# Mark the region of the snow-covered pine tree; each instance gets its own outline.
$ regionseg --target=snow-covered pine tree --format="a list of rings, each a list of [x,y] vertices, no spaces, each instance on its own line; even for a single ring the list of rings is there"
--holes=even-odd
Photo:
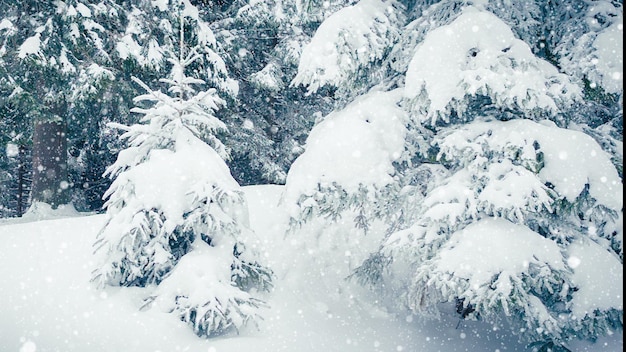
[[[311,258],[328,277],[339,282],[348,275],[379,245],[382,223],[374,220],[384,218],[379,212],[398,190],[394,164],[403,153],[407,116],[398,104],[402,97],[401,89],[388,92],[373,91],[357,98],[347,106],[324,117],[312,130],[307,139],[305,152],[297,158],[289,170],[285,189],[281,202],[286,208],[290,217],[290,229],[296,241],[300,241],[306,248],[302,251],[311,254]]]
[[[51,204],[55,207],[68,204],[67,160],[65,123],[67,118],[67,96],[62,88],[73,78],[60,70],[59,58],[61,37],[56,30],[60,27],[61,17],[54,13],[54,6],[50,4],[37,5],[27,1],[22,7],[11,4],[1,4],[4,10],[0,26],[0,30],[3,34],[3,42],[0,51],[0,83],[3,87],[3,101],[20,109],[19,113],[25,116],[25,122],[34,125],[28,130],[34,132],[25,139],[32,141],[33,161],[33,184],[31,196],[33,203],[43,202]],[[18,16],[26,12],[29,16]],[[32,204],[31,209],[35,210],[36,206]]]
[[[404,292],[405,303],[413,312],[437,314],[438,303],[464,301],[463,307],[489,322],[498,324],[503,315],[526,340],[562,344],[575,337],[594,338],[620,327],[621,289],[611,283],[618,279],[622,259],[621,200],[621,181],[608,156],[592,138],[580,132],[559,128],[547,122],[538,123],[523,119],[507,121],[492,120],[473,121],[462,128],[445,129],[435,141],[449,174],[429,191],[420,205],[412,209],[416,221],[407,229],[393,234],[385,241],[382,252],[392,262],[390,272],[402,283],[386,282]],[[597,270],[596,264],[607,269],[588,277],[588,270]],[[604,258],[602,263],[595,262],[595,256]]]
[[[96,0],[69,0],[42,3],[34,0],[22,1],[2,1],[0,19],[0,81],[2,98],[18,106],[21,115],[31,120],[48,118],[50,106],[59,105],[56,101],[62,96],[67,104],[57,114],[66,122],[69,152],[68,164],[73,203],[84,210],[98,210],[102,204],[101,196],[111,183],[101,176],[105,168],[113,162],[121,146],[110,137],[115,134],[105,127],[107,120],[129,125],[138,122],[129,110],[133,105],[132,98],[142,93],[131,79],[134,75],[152,87],[158,87],[160,78],[167,74],[168,65],[164,53],[176,47],[177,1],[142,1],[104,2]],[[220,55],[215,37],[197,7],[185,1],[185,15],[192,19],[185,28],[187,37],[202,55],[202,60],[196,60],[188,70],[218,89],[224,98],[236,94],[237,85],[226,73],[226,66]],[[194,2],[200,7],[208,7],[207,2]],[[30,143],[30,133],[25,139]]]
[[[194,47],[183,56],[184,44],[181,34],[179,57],[168,60],[172,66],[171,77],[162,81],[170,86],[167,94],[151,89],[140,81],[135,81],[148,92],[136,98],[137,105],[154,104],[148,107],[137,106],[132,111],[141,115],[141,123],[130,126],[114,125],[126,131],[121,138],[130,145],[120,153],[117,160],[105,173],[115,179],[106,194],[107,220],[96,241],[97,250],[104,252],[103,262],[94,272],[93,280],[99,285],[141,286],[158,285],[146,303],[174,313],[194,327],[194,332],[201,336],[210,336],[240,327],[259,318],[259,308],[265,304],[252,291],[270,289],[272,271],[259,263],[257,255],[258,244],[253,231],[248,228],[247,207],[244,196],[225,163],[226,150],[215,134],[225,129],[225,125],[213,114],[224,102],[213,89],[198,91],[194,88],[204,85],[204,81],[187,76],[185,71],[200,56]]]
[[[379,87],[368,92],[372,87],[382,83],[379,68],[390,47],[395,41],[404,18],[402,5],[394,1],[362,0],[336,11],[322,22],[308,44],[304,46],[298,65],[298,72],[291,82],[291,86],[306,86],[309,94],[324,91],[333,96],[336,111],[323,117],[319,115],[315,125],[307,138],[304,153],[295,160],[288,173],[283,203],[288,207],[291,220],[291,231],[312,234],[309,238],[301,238],[311,253],[327,253],[322,255],[313,254],[313,259],[327,275],[339,280],[343,279],[376,247],[381,238],[365,234],[382,232],[370,230],[382,224],[372,220],[383,217],[376,213],[380,208],[375,204],[384,203],[396,192],[396,172],[393,164],[403,155],[405,134],[406,114],[398,105],[402,97],[400,90],[387,91]]]
[[[112,2],[105,2],[73,0],[43,3],[35,1],[4,1],[0,4],[3,9],[0,19],[0,32],[3,38],[0,48],[0,71],[1,99],[16,107],[22,119],[27,119],[32,124],[36,121],[46,121],[56,114],[67,126],[67,138],[69,150],[67,163],[73,203],[82,209],[95,210],[101,205],[102,187],[94,185],[102,182],[101,172],[96,176],[94,170],[103,170],[106,162],[112,160],[112,153],[102,143],[101,120],[106,111],[115,112],[114,116],[127,116],[123,109],[116,109],[127,95],[128,80],[114,79],[120,66],[112,62],[117,58],[108,50],[115,46],[116,31],[124,20],[122,7]],[[31,145],[32,133],[25,133],[23,140]],[[92,203],[85,200],[94,198],[97,193],[98,200]],[[26,148],[27,158],[31,157],[31,148]]]
[[[404,102],[417,129],[432,131],[434,159],[445,168],[421,165],[436,176],[424,185],[416,185],[419,191],[407,191],[398,226],[405,229],[392,232],[383,243],[382,248],[357,271],[371,281],[382,280],[384,287],[414,313],[438,316],[442,304],[456,304],[459,313],[466,318],[478,318],[499,325],[504,319],[520,337],[538,346],[565,349],[569,340],[575,338],[593,339],[623,327],[622,289],[620,285],[623,256],[623,220],[622,181],[611,161],[611,157],[590,135],[568,128],[573,109],[584,101],[578,81],[561,73],[549,63],[534,56],[529,46],[514,35],[509,26],[477,2],[477,6],[466,6],[457,14],[447,15],[454,20],[429,31],[417,46],[407,69]],[[424,19],[428,24],[442,21]]]

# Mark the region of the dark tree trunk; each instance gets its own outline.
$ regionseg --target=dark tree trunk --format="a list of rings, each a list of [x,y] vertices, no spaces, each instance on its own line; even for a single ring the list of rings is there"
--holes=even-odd
[[[33,134],[33,157],[32,164],[33,170],[32,191],[31,196],[32,202],[41,202],[48,203],[54,208],[69,202],[69,187],[67,165],[67,149],[66,128],[65,123],[58,121],[39,121],[35,123]]]
[[[20,144],[18,151],[18,171],[17,208],[17,216],[22,216],[24,212],[25,206],[24,193],[24,187],[26,184],[26,168],[25,170],[26,162],[26,147]]]

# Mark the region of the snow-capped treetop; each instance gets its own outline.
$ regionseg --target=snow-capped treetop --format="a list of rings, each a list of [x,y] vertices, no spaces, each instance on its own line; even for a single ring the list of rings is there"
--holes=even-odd
[[[285,193],[286,204],[295,204],[300,195],[314,193],[319,185],[328,186],[334,183],[349,192],[354,192],[361,185],[381,187],[390,183],[395,172],[392,162],[399,159],[404,149],[406,113],[398,106],[401,95],[401,89],[388,92],[372,92],[360,97],[343,109],[332,113],[312,129],[306,143],[306,150],[293,164],[288,174]]]
[[[432,30],[451,23],[462,13],[462,9],[468,6],[493,13],[503,21],[509,25],[516,36],[532,46],[534,44],[539,45],[539,38],[543,33],[540,28],[541,9],[542,1],[530,1],[518,2],[506,0],[449,0],[443,1],[432,0],[417,2],[411,11],[413,14],[409,16],[412,20],[409,24],[404,27],[397,44],[393,46],[389,55],[389,66],[398,73],[405,73],[419,43],[423,41],[426,35]]]
[[[489,97],[496,106],[503,109],[511,109],[537,115],[557,113],[562,105],[566,105],[580,98],[581,94],[580,88],[571,82],[567,76],[559,73],[556,68],[545,61],[535,57],[526,43],[516,38],[509,27],[495,15],[471,6],[464,9],[462,14],[451,23],[431,31],[417,49],[409,65],[406,77],[405,96],[413,111],[422,114],[421,122],[434,125],[439,119],[448,122],[450,112],[454,110],[460,115],[466,111],[467,97],[481,95]]]
[[[225,192],[234,192],[239,191],[239,186],[232,177],[227,166],[217,153],[209,146],[201,141],[185,128],[180,128],[176,131],[174,150],[164,149],[154,149],[149,152],[148,160],[119,174],[104,197],[109,198],[122,185],[133,183],[134,196],[124,199],[125,205],[119,212],[127,214],[129,220],[142,209],[160,209],[167,220],[165,226],[172,229],[181,224],[186,213],[194,209],[196,200],[194,195],[210,193],[213,188],[218,188]],[[124,234],[128,232],[127,227],[134,226],[133,221],[129,224],[119,224],[125,228],[120,231],[115,222],[110,222],[105,233],[110,242],[118,243],[111,239],[114,233]],[[105,206],[118,200],[111,198]],[[126,150],[120,153],[123,159],[126,155]]]
[[[136,124],[129,127],[119,124],[110,125],[127,131],[120,137],[127,140],[130,146],[119,154],[116,162],[108,168],[105,174],[114,176],[129,167],[139,164],[148,158],[151,150],[157,148],[172,148],[177,145],[176,140],[181,129],[186,129],[198,137],[203,138],[212,146],[221,158],[227,157],[227,153],[221,141],[215,137],[215,133],[226,129],[225,124],[213,115],[224,103],[213,88],[197,93],[193,85],[201,85],[205,82],[196,78],[186,76],[183,69],[197,57],[192,51],[191,56],[182,62],[175,60],[169,60],[172,64],[172,72],[169,79],[160,80],[170,85],[169,91],[172,96],[159,91],[152,90],[139,80],[135,78],[135,82],[145,88],[148,93],[135,97],[135,102],[149,102],[155,104],[149,108],[135,107],[130,111],[144,115],[140,118],[143,124]]]
[[[222,92],[235,97],[238,93],[238,83],[229,77],[224,59],[217,53],[217,43],[215,35],[207,23],[199,14],[199,9],[188,0],[161,2],[153,2],[146,4],[133,5],[132,9],[127,12],[128,21],[124,30],[115,43],[115,54],[123,60],[132,60],[141,67],[156,70],[160,70],[167,66],[166,58],[174,56],[170,52],[176,52],[180,47],[178,42],[181,19],[186,27],[185,41],[192,44],[199,55],[199,59],[195,64],[203,67],[197,73],[204,73],[203,79]],[[153,21],[154,17],[162,18],[157,22]]]
[[[297,74],[290,84],[295,85],[306,85],[310,94],[325,85],[339,87],[351,82],[358,71],[375,61],[380,60],[397,38],[402,20],[402,13],[398,9],[399,4],[392,0],[361,0],[357,4],[343,8],[329,17],[320,25],[310,43],[305,46],[301,56]]]

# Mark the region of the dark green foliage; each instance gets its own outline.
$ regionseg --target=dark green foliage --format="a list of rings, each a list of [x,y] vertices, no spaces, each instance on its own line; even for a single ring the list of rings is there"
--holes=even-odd
[[[101,176],[103,170],[114,161],[119,149],[112,131],[106,128],[106,122],[133,124],[138,117],[130,113],[133,97],[140,93],[130,80],[133,75],[153,87],[164,86],[158,80],[166,74],[164,57],[150,57],[147,52],[153,43],[159,43],[161,52],[176,51],[177,35],[171,35],[179,26],[176,5],[164,12],[149,1],[108,2],[71,0],[57,4],[26,1],[2,3],[3,13],[0,18],[13,26],[0,30],[0,100],[9,100],[17,106],[22,123],[19,131],[28,145],[32,137],[30,124],[39,119],[46,119],[53,114],[61,117],[68,125],[69,172],[73,204],[80,210],[101,210],[103,192],[111,183]],[[290,164],[303,151],[302,146],[316,116],[329,111],[334,103],[322,96],[303,96],[301,88],[289,88],[288,84],[296,70],[298,45],[302,45],[324,17],[341,6],[341,1],[328,7],[312,2],[307,5],[309,11],[293,22],[294,15],[279,19],[273,15],[274,4],[270,2],[239,11],[244,4],[228,1],[194,1],[202,19],[211,25],[218,42],[206,46],[224,58],[223,66],[210,51],[202,49],[202,57],[189,70],[224,92],[229,107],[218,114],[228,125],[228,132],[222,137],[231,154],[229,162],[235,177],[241,184],[282,183]],[[278,70],[283,86],[277,91],[259,85],[252,77],[270,63],[279,63]],[[21,46],[27,39],[38,35],[41,43],[40,51],[19,56]],[[184,36],[192,46],[200,40],[196,25],[190,21],[184,24]],[[132,39],[142,52],[128,54],[123,48]],[[285,4],[285,10],[292,14],[296,11],[295,3]],[[232,90],[229,76],[239,82],[238,92]],[[8,168],[8,179],[16,176],[13,168]],[[3,207],[15,208],[2,201]]]

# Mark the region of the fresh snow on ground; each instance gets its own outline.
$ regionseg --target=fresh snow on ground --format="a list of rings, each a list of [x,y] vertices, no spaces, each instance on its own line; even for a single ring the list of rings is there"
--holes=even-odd
[[[140,310],[144,299],[153,292],[155,288],[107,288],[99,291],[89,279],[98,259],[93,253],[94,240],[104,221],[104,215],[83,215],[67,211],[62,218],[40,207],[37,217],[0,221],[0,352],[80,351],[85,352],[172,352],[176,351],[207,352],[302,352],[335,351],[339,352],[398,351],[412,352],[457,351],[527,351],[526,347],[504,328],[470,321],[459,322],[456,317],[444,317],[438,321],[424,321],[415,316],[396,315],[377,305],[372,295],[355,285],[326,281],[297,249],[301,248],[297,234],[285,236],[287,214],[278,206],[283,186],[244,186],[250,210],[250,225],[264,241],[266,261],[276,273],[275,288],[266,298],[271,307],[263,312],[265,319],[258,327],[250,326],[240,332],[209,340],[198,338],[190,327],[158,309]],[[622,332],[595,342],[578,342],[570,345],[573,351],[623,351]]]

